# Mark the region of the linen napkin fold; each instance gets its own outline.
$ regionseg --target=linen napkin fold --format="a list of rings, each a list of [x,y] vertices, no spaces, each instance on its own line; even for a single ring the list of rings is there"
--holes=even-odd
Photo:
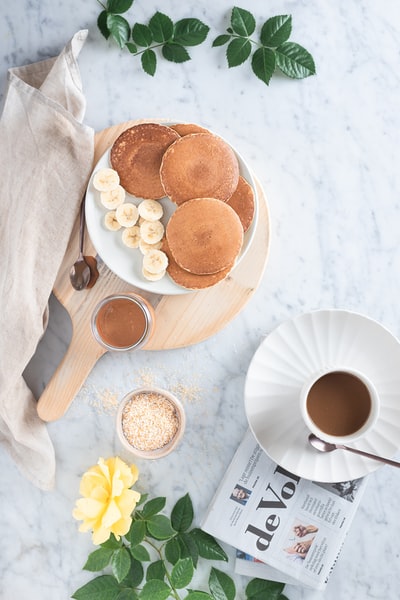
[[[51,489],[54,485],[55,469],[55,452],[45,424],[37,415],[36,400],[22,377],[23,371],[33,355],[47,324],[48,300],[65,252],[92,166],[94,150],[94,131],[82,123],[86,107],[77,59],[87,37],[87,30],[78,31],[57,57],[9,70],[9,83],[0,126],[0,332],[0,444],[10,452],[21,472],[41,489]]]

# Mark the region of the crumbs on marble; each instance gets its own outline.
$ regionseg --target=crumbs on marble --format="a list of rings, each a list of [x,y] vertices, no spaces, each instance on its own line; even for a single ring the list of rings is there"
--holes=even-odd
[[[119,394],[109,389],[100,390],[94,387],[92,389],[82,388],[83,396],[84,399],[90,407],[94,409],[99,414],[104,414],[113,415],[116,413],[119,402]]]
[[[191,382],[187,383],[183,381],[181,375],[183,370],[171,370],[170,367],[157,365],[155,371],[148,368],[144,368],[134,372],[134,384],[139,387],[158,387],[168,389],[171,393],[175,395],[184,403],[195,403],[202,399],[204,391],[198,384],[198,374],[191,375]]]

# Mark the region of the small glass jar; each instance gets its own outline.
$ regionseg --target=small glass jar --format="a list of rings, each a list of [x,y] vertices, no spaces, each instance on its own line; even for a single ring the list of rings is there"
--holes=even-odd
[[[128,293],[110,295],[99,302],[92,315],[91,324],[92,332],[96,340],[105,348],[112,351],[128,351],[140,348],[149,340],[153,332],[155,316],[153,308],[147,300],[137,294]]]

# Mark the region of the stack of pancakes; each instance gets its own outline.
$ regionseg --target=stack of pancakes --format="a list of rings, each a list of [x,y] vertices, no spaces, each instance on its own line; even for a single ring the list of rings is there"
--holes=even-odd
[[[110,157],[111,166],[118,172],[121,184],[127,192],[137,197],[156,200],[166,196],[177,206],[166,226],[162,249],[168,258],[167,272],[174,282],[187,289],[200,289],[210,287],[225,278],[233,267],[241,251],[244,233],[251,225],[255,208],[253,187],[239,174],[239,165],[236,155],[226,142],[202,127],[192,124],[179,124],[168,126],[155,123],[142,123],[125,130],[116,140],[111,148]]]

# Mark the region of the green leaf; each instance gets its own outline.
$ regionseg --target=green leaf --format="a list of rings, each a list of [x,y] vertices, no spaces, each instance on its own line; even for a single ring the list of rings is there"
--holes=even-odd
[[[110,538],[108,540],[104,542],[100,545],[102,548],[106,548],[117,549],[121,547],[123,542],[122,543],[122,539],[118,540],[115,538],[114,534],[111,534]]]
[[[149,27],[152,33],[154,40],[159,43],[163,43],[170,40],[173,35],[173,29],[174,29],[172,20],[166,15],[162,13],[157,11],[149,21]]]
[[[142,562],[150,561],[152,559],[151,558],[147,549],[142,545],[135,545],[137,546],[132,546],[130,549],[131,555],[136,559]]]
[[[236,593],[235,585],[231,577],[219,570],[212,568],[210,573],[209,582],[209,587],[212,595],[215,600],[234,600]]]
[[[262,47],[257,49],[254,53],[252,57],[252,69],[255,75],[265,83],[268,85],[271,78],[275,70],[276,64],[276,59],[274,51],[268,48]]]
[[[155,52],[151,49],[146,49],[141,56],[141,62],[143,70],[149,75],[154,76],[156,69],[157,60]]]
[[[122,582],[122,585],[127,586],[134,588],[138,587],[142,581],[144,576],[144,570],[141,562],[137,560],[132,557],[129,571],[127,575]]]
[[[193,506],[191,499],[188,493],[178,500],[172,510],[171,515],[171,522],[172,526],[176,531],[181,532],[187,531],[191,524],[193,520],[194,515]]]
[[[184,46],[194,46],[200,44],[205,41],[210,28],[198,19],[194,18],[186,18],[176,22],[174,26],[173,41]]]
[[[126,46],[131,54],[136,54],[138,50],[136,45],[130,42],[128,42],[127,41]]]
[[[129,553],[126,548],[121,548],[114,551],[111,560],[111,565],[114,577],[116,578],[119,583],[125,579],[129,572],[131,565],[131,561]]]
[[[138,502],[137,501],[137,506],[141,506],[142,505],[146,502],[149,495],[148,493],[144,493],[140,495],[140,498]],[[143,26],[146,27],[148,26]]]
[[[174,564],[180,559],[181,555],[180,545],[177,537],[174,537],[168,541],[165,546],[165,555],[167,560],[172,564]]]
[[[143,24],[135,23],[132,29],[132,39],[137,45],[142,47],[146,47],[150,46],[153,40],[153,36],[151,31],[148,26]]]
[[[227,34],[223,34],[216,37],[214,41],[213,40],[212,46],[215,47],[221,46],[229,42],[231,38],[231,35]]]
[[[143,540],[145,536],[146,532],[146,526],[144,521],[139,520],[137,521],[133,521],[129,530],[125,537],[132,547],[133,546],[140,544]]]
[[[116,599],[117,600],[138,600],[138,596],[134,589],[124,588],[118,595]]]
[[[250,581],[246,587],[245,591],[247,600],[263,600],[267,597],[270,600],[278,600],[284,588],[284,584],[282,583],[259,579],[257,578]]]
[[[110,31],[111,36],[112,36],[119,46],[120,48],[124,47],[130,36],[130,28],[129,24],[123,16],[111,14],[109,13],[107,16],[107,26]]]
[[[77,590],[71,597],[76,600],[116,600],[121,588],[115,578],[110,575],[102,575],[92,580]]]
[[[146,521],[147,530],[150,536],[158,540],[165,540],[176,534],[176,531],[172,528],[171,523],[169,518],[164,515],[154,515]]]
[[[254,31],[256,26],[256,22],[254,16],[248,11],[242,8],[234,7],[231,14],[231,24],[233,31],[237,34],[241,36],[250,36]]]
[[[110,31],[107,25],[107,16],[108,14],[106,10],[103,10],[99,15],[97,21],[97,25],[100,31],[105,38],[106,39],[108,39],[110,35]]]
[[[178,561],[174,566],[171,572],[171,582],[173,586],[177,589],[181,589],[185,587],[189,584],[193,577],[194,571],[194,567],[191,558],[183,558]]]
[[[177,538],[180,548],[180,557],[183,558],[190,557],[194,565],[196,568],[198,560],[199,552],[196,544],[190,533],[184,533],[186,532],[177,535],[176,540]]]
[[[193,590],[189,590],[189,592],[187,596],[186,595],[184,600],[206,600],[214,598],[209,594],[209,593],[201,591]]]
[[[316,70],[313,58],[308,51],[297,43],[289,42],[285,42],[278,47],[275,51],[276,55],[276,63],[280,70],[286,75],[293,78],[300,79],[315,74]]]
[[[214,537],[200,529],[196,528],[191,531],[190,534],[191,538],[194,540],[197,546],[200,556],[207,559],[212,560],[217,560],[228,561],[228,557],[226,553]]]
[[[155,579],[154,579],[147,582],[143,587],[139,595],[140,600],[166,600],[169,596],[171,591],[169,586],[165,582]]]
[[[233,67],[238,66],[244,62],[249,56],[251,52],[251,42],[244,38],[236,38],[229,42],[227,49],[227,58],[229,67]]]
[[[88,559],[82,569],[94,572],[103,570],[109,563],[111,559],[114,549],[101,547],[89,554]]]
[[[292,29],[292,19],[291,15],[280,15],[269,19],[263,24],[260,35],[261,42],[264,46],[271,47],[276,47],[287,41],[290,36]]]
[[[150,564],[147,569],[146,576],[146,580],[148,581],[154,579],[158,579],[162,581],[164,580],[166,573],[165,565],[163,560],[159,560]]]
[[[146,519],[158,513],[165,507],[166,499],[165,497],[157,497],[148,501],[143,507],[141,511],[142,517]]]
[[[108,0],[107,7],[108,12],[110,12],[116,14],[120,14],[125,12],[129,10],[133,3],[133,0]]]
[[[179,44],[173,43],[165,43],[162,48],[162,54],[166,60],[177,63],[182,63],[190,60],[190,55],[184,47]]]

